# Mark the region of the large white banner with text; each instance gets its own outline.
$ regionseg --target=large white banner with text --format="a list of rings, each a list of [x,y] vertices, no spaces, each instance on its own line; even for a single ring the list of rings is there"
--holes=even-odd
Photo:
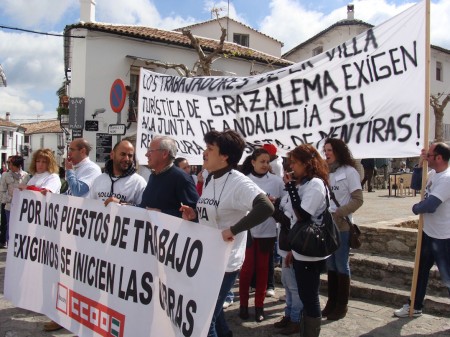
[[[12,204],[10,224],[10,238],[7,258],[5,284],[5,296],[16,306],[44,314],[80,336],[206,336],[217,299],[231,245],[223,242],[220,230],[211,228],[160,213],[130,206],[121,206],[116,204],[106,207],[99,201],[52,194],[44,196],[36,192],[15,190]]]
[[[356,158],[371,157],[399,157],[418,156],[423,145],[425,94],[425,33],[425,0],[382,24],[334,48],[301,63],[252,77],[207,77],[185,78],[156,73],[141,69],[140,78],[137,143],[137,155],[139,163],[146,163],[145,153],[149,143],[154,135],[169,135],[176,139],[180,156],[188,158],[191,164],[202,164],[203,135],[210,130],[234,129],[244,137],[248,145],[246,152],[251,152],[254,147],[264,143],[276,144],[281,154],[301,144],[309,142],[321,150],[324,140],[329,137],[344,139]]]

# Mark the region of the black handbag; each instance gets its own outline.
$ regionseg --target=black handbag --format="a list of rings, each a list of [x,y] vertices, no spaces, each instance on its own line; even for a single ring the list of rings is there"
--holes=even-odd
[[[349,225],[350,229],[349,230],[349,247],[353,249],[357,249],[361,247],[362,243],[361,237],[361,231],[359,227],[355,224],[351,222],[348,216],[343,217]],[[333,192],[331,192],[331,197],[337,207],[341,207],[335,196]]]
[[[290,229],[289,238],[289,242],[291,249],[300,254],[311,257],[325,257],[334,253],[340,247],[340,238],[339,231],[329,211],[329,202],[328,189],[324,181],[326,192],[326,207],[321,217],[321,223],[317,224],[309,220],[300,220]],[[296,187],[292,184],[288,184],[287,188],[294,210],[299,209],[300,205],[300,199]]]

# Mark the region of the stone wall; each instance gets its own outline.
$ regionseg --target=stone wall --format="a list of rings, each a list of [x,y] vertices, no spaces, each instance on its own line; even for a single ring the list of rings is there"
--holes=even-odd
[[[362,232],[361,236],[363,244],[358,251],[363,252],[367,252],[384,255],[410,257],[414,258],[415,254],[417,237],[417,220],[411,220],[405,221],[402,218],[402,221],[394,220],[387,222],[379,222],[373,225],[364,224],[359,226]]]

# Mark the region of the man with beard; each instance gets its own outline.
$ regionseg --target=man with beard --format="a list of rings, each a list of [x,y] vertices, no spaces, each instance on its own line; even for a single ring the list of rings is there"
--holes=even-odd
[[[137,174],[134,159],[135,148],[128,140],[124,140],[117,143],[114,147],[110,155],[110,159],[105,163],[105,172],[96,178],[89,192],[89,198],[94,199],[103,200],[106,207],[111,202],[136,205],[140,204],[142,198],[142,194],[146,186],[146,182],[144,178]]]

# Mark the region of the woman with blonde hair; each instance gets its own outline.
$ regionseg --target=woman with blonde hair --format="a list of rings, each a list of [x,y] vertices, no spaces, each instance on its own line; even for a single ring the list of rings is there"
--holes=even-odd
[[[48,149],[39,149],[33,153],[32,160],[29,169],[29,171],[32,176],[26,185],[18,186],[22,189],[31,189],[45,192],[59,193],[61,188],[61,181],[59,177],[59,167],[57,163],[52,150]]]

